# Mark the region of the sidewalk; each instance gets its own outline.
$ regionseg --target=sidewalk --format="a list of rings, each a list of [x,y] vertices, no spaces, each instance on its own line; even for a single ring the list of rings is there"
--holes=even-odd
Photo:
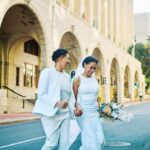
[[[129,102],[123,104],[123,107],[126,107],[139,104],[143,103],[150,102],[150,99],[143,99],[142,101],[136,100]]]
[[[28,121],[35,120],[39,119],[39,117],[34,115],[33,114],[29,112],[30,113],[23,113],[9,114],[0,114],[0,125],[8,124],[20,122],[24,122]]]

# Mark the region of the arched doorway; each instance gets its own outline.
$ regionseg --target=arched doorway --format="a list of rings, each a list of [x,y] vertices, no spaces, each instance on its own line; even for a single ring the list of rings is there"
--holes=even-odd
[[[71,71],[76,69],[78,65],[78,63],[81,59],[82,58],[81,55],[81,51],[79,43],[75,35],[71,32],[67,32],[62,36],[60,44],[59,48],[60,47],[61,48],[66,48],[68,50],[69,54],[69,55],[71,62],[66,71],[70,74]]]
[[[131,97],[130,93],[130,89],[131,89],[129,81],[131,81],[130,72],[129,68],[130,67],[126,66],[124,74],[124,97],[126,98],[130,98]]]
[[[25,41],[36,39],[41,48],[41,52],[44,51],[45,51],[45,40],[43,31],[41,25],[37,16],[27,5],[23,5],[17,4],[9,8],[4,17],[0,30],[0,37],[3,37],[0,39],[3,46],[4,47],[5,59],[4,61],[6,65],[4,67],[4,74],[6,75],[4,81],[5,79],[4,83],[7,87],[9,83],[9,76],[13,76],[11,74],[12,70],[9,70],[12,65],[12,62],[10,62],[10,58],[12,58],[11,54],[15,55],[15,53],[14,49],[16,49],[16,47],[14,45],[18,42],[19,45],[22,44],[22,47],[20,47],[20,50],[24,48],[24,42],[27,42]],[[41,68],[40,64],[38,64],[39,69],[38,70],[42,69]],[[11,84],[12,89],[14,85]],[[19,67],[22,68],[22,65]],[[15,59],[19,59],[17,58],[15,57]],[[16,60],[12,61],[15,62]],[[42,47],[41,45],[42,42]],[[40,60],[40,55],[39,58]]]
[[[40,20],[37,14],[27,5],[16,4],[9,8],[6,13],[2,21],[2,23],[0,29],[0,42],[2,43],[4,54],[4,61],[3,63],[5,64],[3,68],[4,72],[4,85],[7,86],[13,90],[18,92],[18,93],[26,96],[30,99],[35,97],[35,93],[37,89],[37,80],[39,73],[41,69],[41,64],[44,65],[40,62],[45,62],[44,57],[41,57],[41,53],[46,54],[45,52],[46,48],[44,33],[41,25],[42,23],[38,20]],[[28,86],[25,85],[24,73],[25,67],[26,69],[26,76],[27,76],[27,72],[31,74],[33,74],[29,77],[33,79],[32,80]],[[26,78],[26,84],[27,82],[27,77]],[[25,66],[26,63],[26,67]]]
[[[119,78],[119,67],[118,62],[116,58],[115,57],[112,61],[110,71],[110,100],[115,102],[119,101],[118,100],[119,91],[118,93]]]
[[[101,52],[99,48],[95,48],[92,54],[94,56],[99,60],[98,66],[96,70],[95,75],[100,79],[99,88],[99,94],[98,95],[99,99],[99,103],[103,103],[101,102],[105,101],[104,98],[104,84],[103,80],[104,76],[104,60]]]
[[[139,94],[139,88],[140,84],[139,79],[139,75],[137,71],[136,70],[134,77],[134,98],[137,99]]]

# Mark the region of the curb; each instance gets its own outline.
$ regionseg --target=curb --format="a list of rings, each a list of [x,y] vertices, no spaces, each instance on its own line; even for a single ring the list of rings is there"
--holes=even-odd
[[[150,102],[150,100],[145,100],[141,101],[137,101],[126,103],[123,104],[123,107],[127,107],[140,104],[146,103]]]
[[[0,126],[5,125],[18,123],[25,122],[29,122],[41,119],[38,117],[36,118],[26,118],[22,119],[24,118],[19,119],[21,118],[17,119],[17,118],[9,120],[5,120],[0,122]]]

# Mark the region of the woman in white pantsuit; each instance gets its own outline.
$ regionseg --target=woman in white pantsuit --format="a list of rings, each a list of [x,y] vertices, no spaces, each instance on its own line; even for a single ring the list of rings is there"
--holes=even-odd
[[[79,112],[76,112],[77,120],[81,130],[81,137],[82,145],[80,148],[80,150],[101,150],[103,146],[104,142],[104,137],[103,130],[100,118],[99,119],[98,108],[98,104],[97,99],[99,87],[97,78],[91,75],[95,72],[98,62],[98,61],[95,57],[91,56],[87,56],[80,65],[77,70],[78,76],[77,74],[75,80],[74,78],[73,88],[76,100],[77,100],[76,105],[76,107],[82,109],[82,113],[84,114],[80,114]],[[80,68],[81,66],[81,70]]]
[[[53,52],[52,60],[55,62],[55,66],[50,68],[44,69],[41,73],[39,81],[38,90],[38,96],[33,112],[35,114],[40,114],[41,118],[42,125],[46,135],[46,140],[44,145],[41,150],[51,150],[56,147],[60,150],[68,150],[69,148],[69,138],[70,120],[73,116],[74,110],[74,104],[73,100],[74,96],[71,87],[70,79],[68,75],[63,71],[67,66],[70,62],[68,53],[66,49],[59,49]]]

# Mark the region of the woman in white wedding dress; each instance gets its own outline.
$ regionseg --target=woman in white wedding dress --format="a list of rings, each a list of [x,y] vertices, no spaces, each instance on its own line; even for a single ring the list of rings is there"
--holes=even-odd
[[[95,72],[98,62],[98,61],[95,57],[91,56],[87,56],[83,61],[78,68],[76,72],[77,72],[76,76],[73,83],[73,89],[76,100],[76,102],[75,106],[77,111],[75,111],[75,115],[77,116],[77,121],[79,125],[81,132],[81,137],[82,145],[79,150],[101,150],[104,145],[105,140],[102,126],[98,111],[97,112],[98,106],[97,97],[99,89],[98,80],[95,76],[91,75]]]

